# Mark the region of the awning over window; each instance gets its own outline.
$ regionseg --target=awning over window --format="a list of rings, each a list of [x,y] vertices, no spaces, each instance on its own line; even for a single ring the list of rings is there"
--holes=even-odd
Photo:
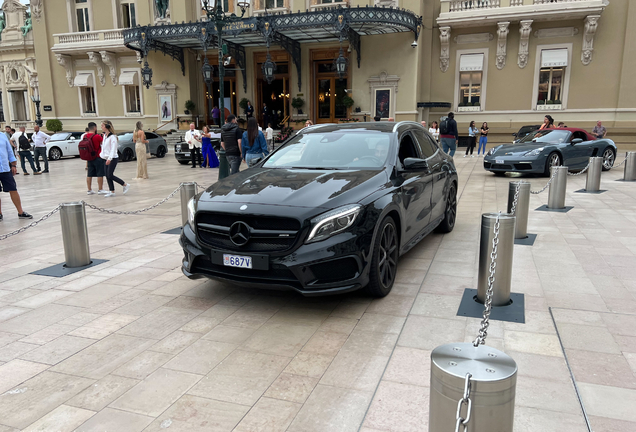
[[[552,49],[550,50],[541,50],[541,67],[556,67],[567,66],[568,60],[568,49]]]
[[[138,86],[138,75],[136,71],[125,71],[120,74],[119,80],[119,84],[122,85]]]
[[[92,87],[94,86],[93,79],[93,75],[91,74],[78,74],[74,79],[74,86],[77,87]]]
[[[461,55],[460,60],[460,71],[482,71],[483,67],[484,54],[469,54],[467,55]]]

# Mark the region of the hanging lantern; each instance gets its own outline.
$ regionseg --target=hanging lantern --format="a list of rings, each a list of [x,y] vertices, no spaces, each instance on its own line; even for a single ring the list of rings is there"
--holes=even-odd
[[[208,86],[210,86],[212,82],[213,68],[208,62],[208,60],[206,56],[204,59],[204,63],[202,67],[202,72],[205,84]]]
[[[276,64],[272,61],[269,53],[268,52],[266,60],[262,65],[262,71],[264,78],[267,82],[269,85],[274,79],[274,72],[276,68]]]
[[[348,61],[344,56],[343,50],[341,46],[338,58],[334,61],[336,72],[340,80],[344,79],[347,73],[347,67]]]
[[[152,85],[152,77],[153,73],[151,68],[150,68],[148,63],[146,59],[144,62],[144,67],[141,69],[143,84],[148,90],[151,85]]]

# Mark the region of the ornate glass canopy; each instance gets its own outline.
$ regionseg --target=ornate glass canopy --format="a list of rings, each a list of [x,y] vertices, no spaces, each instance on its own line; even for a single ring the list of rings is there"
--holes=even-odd
[[[360,36],[404,32],[413,32],[416,42],[422,27],[422,18],[410,11],[404,9],[379,7],[347,8],[338,7],[287,14],[266,15],[257,17],[244,18],[225,27],[223,31],[223,40],[228,46],[229,53],[236,61],[243,74],[243,87],[247,90],[245,55],[245,47],[268,45],[272,42],[279,45],[289,53],[298,73],[298,85],[301,89],[301,43],[336,41],[348,40],[350,45],[357,53],[357,64],[360,68]],[[141,26],[124,30],[124,42],[127,47],[140,52],[145,58],[150,50],[159,51],[180,62],[182,71],[185,76],[184,48],[206,49],[211,46],[216,46],[216,31],[213,22],[202,21],[186,23],[152,26]]]

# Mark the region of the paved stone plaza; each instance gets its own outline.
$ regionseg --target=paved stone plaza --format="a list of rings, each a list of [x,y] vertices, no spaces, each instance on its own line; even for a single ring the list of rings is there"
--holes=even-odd
[[[460,202],[456,229],[449,235],[431,235],[401,259],[397,283],[390,295],[379,301],[357,294],[307,299],[294,293],[247,290],[211,281],[185,279],[180,270],[182,252],[175,235],[161,233],[181,224],[179,195],[158,208],[140,215],[113,215],[87,210],[92,257],[109,261],[63,278],[36,276],[28,273],[65,261],[58,215],[19,235],[0,242],[0,431],[256,431],[324,432],[331,431],[428,431],[430,351],[440,344],[474,340],[480,320],[455,316],[464,288],[476,288],[480,213],[506,209],[509,179],[484,172],[481,159],[458,156]],[[602,194],[574,193],[585,186],[585,176],[569,177],[566,204],[575,207],[565,214],[532,211],[547,201],[547,192],[531,196],[529,232],[538,234],[535,246],[514,246],[513,292],[525,294],[526,324],[492,322],[486,343],[514,357],[518,366],[515,432],[576,432],[588,430],[566,362],[560,338],[594,432],[634,431],[636,399],[636,184],[614,181],[622,177],[622,168],[602,174]],[[166,197],[184,180],[211,185],[218,171],[181,167],[170,152],[166,158],[148,160],[150,180],[134,181],[136,163],[120,163],[116,174],[133,185],[129,194],[106,199],[85,194],[84,161],[73,159],[50,163],[50,174],[16,177],[25,210],[38,218],[60,203],[79,200],[122,211],[144,208]],[[18,219],[7,194],[2,194],[2,234],[30,223]],[[533,191],[545,186],[547,178],[530,178]]]

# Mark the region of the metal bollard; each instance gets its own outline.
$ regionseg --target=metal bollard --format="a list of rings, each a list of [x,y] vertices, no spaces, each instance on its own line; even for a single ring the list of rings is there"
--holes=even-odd
[[[565,200],[567,184],[567,179],[568,167],[561,166],[557,167],[552,167],[552,170],[558,170],[549,188],[548,203],[547,207],[551,209],[561,209],[565,208]],[[551,170],[551,174],[555,173]]]
[[[60,216],[65,257],[65,267],[71,268],[87,266],[91,263],[89,243],[84,202],[61,203]]]
[[[483,345],[476,347],[471,343],[444,344],[434,349],[431,354],[429,432],[446,432],[455,430],[457,410],[459,401],[463,400],[467,373],[471,374],[470,380],[468,409],[470,409],[470,416],[466,426],[472,432],[513,432],[517,366],[513,359],[499,350]],[[460,406],[462,413],[466,413],[466,408]],[[460,414],[463,418],[467,418],[466,414]]]
[[[600,190],[601,175],[602,169],[602,165],[603,157],[591,157],[589,161],[589,167],[587,173],[585,190],[588,192],[596,192]]]
[[[625,165],[624,172],[624,181],[636,181],[636,152],[627,152]]]
[[[225,178],[229,176],[229,163],[228,163],[225,150],[221,149],[218,154],[219,154],[219,169],[218,180],[220,180]]]
[[[182,187],[180,191],[181,207],[182,223],[184,227],[188,220],[188,212],[187,205],[190,199],[196,195],[197,189],[195,182],[185,182],[180,184]]]
[[[482,214],[480,243],[479,266],[477,297],[481,304],[485,302],[488,285],[489,270],[491,261],[492,246],[494,235],[494,230],[497,216],[499,216],[499,239],[497,255],[497,261],[495,279],[493,286],[493,293],[492,306],[499,306],[507,305],[510,300],[515,224],[516,217],[508,214],[488,213]]]
[[[515,224],[515,239],[523,239],[527,237],[527,229],[529,209],[530,189],[531,184],[529,182],[521,181],[513,181],[509,183],[508,210],[507,208],[509,214],[511,212],[517,185],[520,184],[519,194],[515,210],[516,223]]]

